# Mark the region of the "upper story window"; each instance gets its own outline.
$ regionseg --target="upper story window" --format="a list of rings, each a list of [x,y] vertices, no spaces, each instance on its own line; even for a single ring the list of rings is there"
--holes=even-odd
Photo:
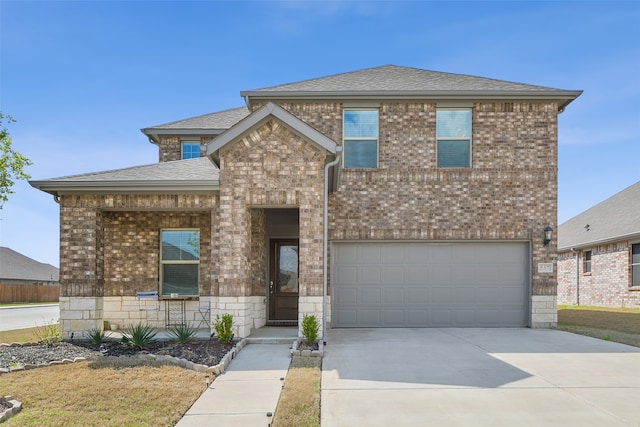
[[[169,296],[174,293],[180,296],[196,296],[200,293],[198,284],[199,280],[200,242],[200,231],[193,229],[163,229],[161,233],[160,276],[161,296]]]
[[[472,115],[470,109],[437,109],[436,114],[437,159],[437,166],[441,168],[469,168],[471,165],[471,123]]]
[[[631,276],[632,274],[631,286],[640,286],[640,243],[632,245],[631,256]]]
[[[588,251],[584,251],[583,256],[583,274],[591,274],[592,266],[592,251],[590,250]]]
[[[378,164],[378,109],[350,109],[343,112],[344,164],[344,168],[377,168]]]
[[[196,141],[183,141],[181,149],[181,159],[187,159],[200,157],[200,143]]]

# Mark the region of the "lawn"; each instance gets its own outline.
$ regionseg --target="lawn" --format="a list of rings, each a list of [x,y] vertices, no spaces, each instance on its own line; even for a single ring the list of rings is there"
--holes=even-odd
[[[37,368],[37,369],[0,374],[0,396],[11,395],[23,404],[22,412],[3,423],[3,427],[18,426],[35,427],[74,426],[174,426],[201,394],[205,386],[204,374],[174,366],[168,366],[146,361],[144,366],[136,365],[128,358],[122,358],[115,361],[85,362]],[[0,342],[21,342],[37,340],[37,328],[0,332]]]
[[[613,308],[586,306],[558,306],[558,329],[602,339],[618,342],[638,347],[640,347],[640,308]]]
[[[317,357],[301,357],[297,356],[293,358],[286,377],[273,422],[273,427],[316,427],[320,425],[320,402],[321,358]]]

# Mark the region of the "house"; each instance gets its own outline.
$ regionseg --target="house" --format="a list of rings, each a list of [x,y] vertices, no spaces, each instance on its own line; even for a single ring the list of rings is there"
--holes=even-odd
[[[264,325],[295,324],[307,314],[316,315],[321,324],[335,327],[553,327],[556,323],[556,241],[543,240],[544,228],[555,228],[557,217],[557,117],[581,92],[388,65],[239,93],[246,103],[243,107],[141,129],[159,149],[159,164],[30,182],[34,187],[52,194],[60,204],[61,242],[61,320],[65,334],[85,331],[107,320],[121,324],[142,320],[161,327],[177,312],[188,324],[195,324],[204,310],[209,315],[232,313],[236,335],[243,338]],[[137,301],[139,291],[158,291],[159,300]]]
[[[640,181],[560,225],[558,229],[558,301],[562,304],[608,306],[615,307],[640,306],[640,214]]]
[[[59,270],[55,266],[39,262],[9,248],[5,247],[0,247],[0,284],[18,284],[41,285],[58,285]]]

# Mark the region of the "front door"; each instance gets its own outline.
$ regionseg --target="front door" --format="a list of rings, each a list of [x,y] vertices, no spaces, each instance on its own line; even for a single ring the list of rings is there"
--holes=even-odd
[[[298,313],[299,278],[298,267],[298,239],[272,239],[270,243],[270,264],[269,299],[269,321],[297,321]]]

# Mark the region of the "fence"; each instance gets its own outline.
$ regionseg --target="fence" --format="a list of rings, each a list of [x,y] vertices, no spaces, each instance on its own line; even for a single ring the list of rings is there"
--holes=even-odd
[[[35,302],[59,302],[59,285],[44,285],[0,284],[0,303]]]

